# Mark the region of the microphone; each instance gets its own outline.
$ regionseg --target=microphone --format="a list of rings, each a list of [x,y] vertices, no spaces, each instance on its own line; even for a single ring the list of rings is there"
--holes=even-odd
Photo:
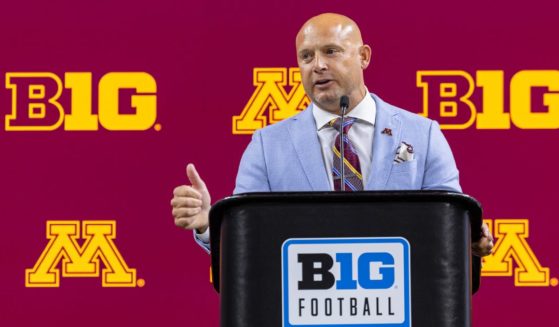
[[[345,167],[344,160],[345,159],[344,152],[345,154],[344,146],[343,133],[344,127],[344,117],[347,110],[349,106],[349,99],[347,95],[343,95],[340,99],[341,123],[339,129],[340,151],[340,175],[341,173],[340,187],[341,191],[345,191]]]

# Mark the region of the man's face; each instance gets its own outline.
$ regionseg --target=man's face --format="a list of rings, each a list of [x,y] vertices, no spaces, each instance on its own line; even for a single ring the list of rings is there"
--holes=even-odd
[[[370,57],[370,48],[361,44],[360,35],[351,25],[335,24],[310,24],[303,27],[297,37],[297,58],[302,77],[302,82],[307,95],[321,108],[334,113],[338,113],[340,97],[346,94],[350,99],[350,108],[354,107],[362,99],[366,92],[363,79],[363,70],[366,66]],[[359,37],[356,39],[356,32]]]

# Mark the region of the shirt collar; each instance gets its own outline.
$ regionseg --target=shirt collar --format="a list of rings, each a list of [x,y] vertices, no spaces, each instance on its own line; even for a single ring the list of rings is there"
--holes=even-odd
[[[346,117],[352,117],[357,119],[361,122],[367,123],[374,126],[375,122],[376,112],[376,103],[368,91],[365,96],[357,106],[346,115]],[[320,130],[333,119],[340,117],[340,116],[327,111],[321,108],[315,103],[313,103],[313,114],[317,128],[317,130]]]

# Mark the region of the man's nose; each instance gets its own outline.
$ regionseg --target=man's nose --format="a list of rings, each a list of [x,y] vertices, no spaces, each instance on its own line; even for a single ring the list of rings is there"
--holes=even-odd
[[[320,54],[315,55],[313,70],[318,73],[318,72],[322,72],[328,69],[325,58]]]

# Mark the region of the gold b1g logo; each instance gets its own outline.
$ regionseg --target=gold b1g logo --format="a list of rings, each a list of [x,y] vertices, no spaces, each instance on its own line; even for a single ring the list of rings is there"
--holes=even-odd
[[[6,88],[12,92],[11,113],[5,116],[5,131],[52,131],[62,127],[67,131],[99,131],[99,124],[107,130],[116,131],[140,131],[149,129],[153,126],[157,131],[161,128],[158,124],[154,126],[157,115],[156,93],[157,89],[155,80],[150,74],[143,72],[112,72],[105,74],[98,82],[98,109],[96,114],[93,113],[92,82],[92,73],[86,72],[65,73],[63,79],[53,73],[47,72],[26,73],[20,72],[6,73]],[[119,104],[123,91],[133,92],[130,96],[130,106],[136,110],[130,113],[122,113]],[[69,108],[64,109],[60,101],[65,89],[70,91]]]
[[[522,70],[515,73],[507,83],[503,70],[477,70],[474,76],[464,71],[456,70],[454,71],[418,71],[416,77],[417,87],[423,90],[422,114],[439,122],[442,129],[465,129],[473,126],[477,129],[511,129],[511,123],[521,129],[559,129],[559,70]]]

